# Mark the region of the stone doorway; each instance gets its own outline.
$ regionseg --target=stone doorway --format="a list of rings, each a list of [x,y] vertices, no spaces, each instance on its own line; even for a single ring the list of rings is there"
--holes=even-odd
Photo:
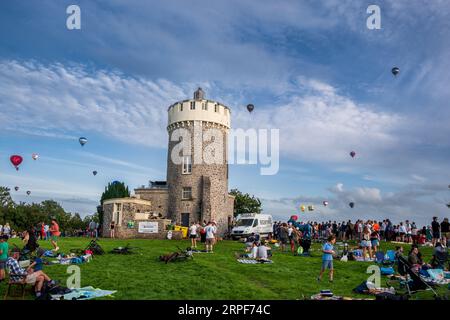
[[[183,227],[189,227],[189,213],[182,213],[181,216],[181,223]]]

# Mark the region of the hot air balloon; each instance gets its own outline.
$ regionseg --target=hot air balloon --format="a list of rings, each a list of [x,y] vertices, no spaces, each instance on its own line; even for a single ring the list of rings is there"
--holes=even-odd
[[[356,154],[356,152],[355,151],[351,151],[350,154],[351,157],[354,158]]]
[[[326,206],[328,205],[328,201],[323,201],[323,205]]]
[[[80,137],[79,140],[80,145],[83,146],[86,144],[88,140],[86,140],[88,139],[84,137]]]
[[[449,204],[448,202],[447,207],[450,208],[450,203]]]
[[[352,202],[350,202],[349,205],[351,208],[355,208],[354,207],[355,204]]]
[[[10,158],[11,163],[13,164],[17,171],[18,169],[19,171],[19,165],[22,163],[23,159],[20,155],[12,155]]]
[[[15,191],[18,191],[20,189],[18,188],[20,187],[16,186],[14,187]]]
[[[32,154],[32,159],[35,160],[37,160],[39,156],[39,155],[35,153]]]
[[[26,192],[28,196],[29,195],[31,194],[31,191],[28,191]]]
[[[304,212],[306,208],[305,208],[304,204],[303,206],[302,204],[300,208],[302,212]]]
[[[308,211],[314,211],[314,206],[313,205],[309,205],[308,207]]]
[[[399,74],[400,70],[398,67],[393,67],[391,71],[394,76],[397,76]]]
[[[94,171],[92,172],[94,176],[97,175],[97,171]]]
[[[298,220],[298,216],[296,215],[292,215],[290,219],[294,221],[297,221]]]
[[[251,113],[254,109],[254,105],[252,104],[248,104],[247,106],[247,110]]]

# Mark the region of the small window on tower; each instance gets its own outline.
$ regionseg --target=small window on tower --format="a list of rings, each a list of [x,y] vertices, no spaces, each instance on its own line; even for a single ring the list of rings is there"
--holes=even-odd
[[[202,110],[207,110],[207,105],[204,101],[202,104]]]
[[[180,111],[183,111],[183,105],[184,104],[180,103]]]
[[[190,108],[191,110],[195,110],[195,101],[191,101],[190,104]]]
[[[182,192],[182,199],[184,200],[188,200],[192,199],[192,188],[190,187],[183,187]]]
[[[217,112],[219,111],[219,107],[216,103],[215,106],[215,110],[214,108],[215,112]]]
[[[184,156],[182,160],[182,174],[191,174],[192,172],[192,161],[191,156]]]

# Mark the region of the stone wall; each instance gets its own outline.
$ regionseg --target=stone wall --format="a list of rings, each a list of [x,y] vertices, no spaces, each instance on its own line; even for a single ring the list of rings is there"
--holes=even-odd
[[[147,200],[151,201],[152,205],[152,212],[157,213],[162,215],[162,217],[167,217],[169,196],[168,193],[168,189],[163,189],[139,188],[135,189],[135,193],[140,199]]]
[[[122,213],[120,223],[115,225],[115,237],[121,239],[139,238],[154,239],[167,239],[167,232],[166,227],[171,221],[167,219],[148,219],[144,220],[140,219],[136,219],[136,213],[138,212],[141,214],[147,212],[151,212],[151,206],[149,205],[137,203],[133,203],[134,200],[131,199],[130,202],[126,202],[127,197],[122,199],[117,199],[118,202],[122,203]],[[110,237],[110,226],[114,213],[114,202],[103,204],[104,217],[103,230],[104,230],[103,237]],[[139,233],[139,222],[158,222],[158,233]],[[172,231],[172,239],[182,239],[182,231]],[[128,221],[133,221],[134,225],[132,228],[128,228]]]
[[[173,129],[169,131],[169,142],[167,165],[167,179],[169,199],[168,210],[168,216],[178,224],[182,222],[181,213],[189,213],[189,223],[206,220],[215,220],[218,224],[220,234],[227,230],[228,222],[228,216],[232,214],[232,207],[230,212],[230,207],[228,191],[228,174],[227,149],[228,129],[222,126],[198,121],[186,121],[183,127],[191,133],[192,140],[191,147],[191,153],[193,162],[191,174],[182,174],[182,165],[173,163],[171,159],[171,154],[173,149],[179,142],[170,140]],[[207,141],[203,141],[201,148],[194,147],[195,139],[194,134],[199,132],[194,132],[194,126],[200,127],[203,133],[212,128],[219,130],[222,134],[223,158],[223,162],[219,164],[205,164],[207,163],[196,164],[194,151],[198,149],[203,150],[211,143]],[[182,199],[182,193],[183,187],[192,187],[192,199],[188,200]]]

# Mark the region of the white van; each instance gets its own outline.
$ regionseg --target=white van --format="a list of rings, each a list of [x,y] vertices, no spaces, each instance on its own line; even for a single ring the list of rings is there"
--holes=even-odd
[[[236,218],[236,226],[232,228],[231,235],[232,239],[236,239],[249,236],[253,233],[258,234],[262,237],[267,237],[269,233],[273,232],[273,220],[272,216],[267,214],[262,214],[251,213],[247,214],[239,214]]]

